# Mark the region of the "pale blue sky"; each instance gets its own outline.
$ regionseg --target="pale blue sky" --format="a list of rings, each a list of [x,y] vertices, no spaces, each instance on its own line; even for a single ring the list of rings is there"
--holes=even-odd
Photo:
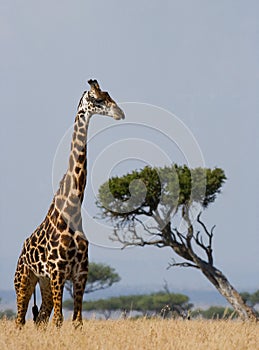
[[[1,139],[1,202],[0,289],[11,289],[17,259],[24,239],[31,234],[44,218],[53,197],[52,182],[52,167],[55,154],[62,137],[72,125],[77,104],[88,78],[97,78],[104,89],[108,90],[116,101],[146,103],[166,109],[178,117],[194,136],[200,147],[207,167],[219,166],[224,169],[228,178],[222,194],[206,214],[207,224],[217,224],[215,236],[215,263],[239,289],[259,289],[259,191],[258,187],[259,171],[258,161],[259,143],[258,139],[259,85],[259,30],[258,21],[259,5],[257,1],[204,1],[160,1],[156,0],[132,1],[35,1],[2,0],[0,4],[0,29]],[[115,267],[121,276],[123,285],[159,287],[165,278],[172,289],[214,289],[197,270],[165,269],[172,254],[169,249],[140,248],[123,251],[98,247],[93,245],[90,252],[91,260],[107,263]],[[114,126],[114,136],[120,133],[119,124],[98,116],[91,121],[90,136],[95,134],[100,128]],[[126,122],[136,123],[136,115],[128,113],[122,133],[126,138],[141,138],[140,131],[126,129]],[[136,157],[136,149],[141,160],[150,161],[137,145],[127,148],[127,157]],[[99,159],[101,150],[89,147],[89,166]],[[110,134],[103,133],[105,147],[112,146],[117,139],[109,139]],[[90,220],[85,225],[85,233],[95,231]],[[171,153],[164,142],[158,145],[166,153]],[[160,119],[152,116],[150,123],[156,125]],[[159,131],[166,128],[162,117]],[[138,115],[139,123],[148,116]],[[85,206],[90,207],[87,197],[86,191]],[[89,173],[95,178],[95,173],[89,168]],[[91,187],[90,176],[88,182],[89,194]],[[63,158],[69,157],[65,148]],[[144,142],[150,139],[143,133]]]

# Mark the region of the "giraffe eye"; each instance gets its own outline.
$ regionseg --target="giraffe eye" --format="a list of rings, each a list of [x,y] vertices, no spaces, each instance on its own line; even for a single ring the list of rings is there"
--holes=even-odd
[[[97,100],[96,98],[96,103],[102,103],[103,101],[103,99],[99,98]]]

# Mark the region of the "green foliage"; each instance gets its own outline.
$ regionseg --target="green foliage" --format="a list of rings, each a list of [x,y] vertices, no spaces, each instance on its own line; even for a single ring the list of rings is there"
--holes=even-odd
[[[249,305],[253,307],[257,304],[259,304],[259,290],[256,291],[256,292],[249,294],[251,293],[246,292],[240,293],[241,296],[247,305]]]
[[[199,168],[191,169],[186,166],[179,166],[175,164],[170,167],[166,166],[162,168],[152,168],[147,166],[139,171],[134,171],[121,177],[114,177],[102,185],[99,189],[98,205],[101,209],[104,217],[115,218],[129,219],[137,215],[150,215],[161,205],[167,214],[177,210],[182,206],[190,207],[193,204],[198,203],[205,207],[210,203],[214,202],[216,196],[220,191],[226,177],[223,170],[219,168],[211,169],[207,169]]]
[[[3,311],[0,311],[0,319],[4,319],[5,318],[10,320],[14,319],[16,315],[14,311],[10,309],[7,309]]]
[[[111,267],[108,265],[100,263],[90,263],[89,266],[89,270],[86,288],[85,292],[88,293],[101,289],[107,288],[111,286],[115,283],[120,281],[120,276],[116,273],[115,269]]]
[[[115,177],[111,179],[106,183],[101,186],[99,193],[100,202],[105,208],[109,208],[115,212],[131,212],[137,209],[141,203],[143,207],[150,207],[151,210],[155,210],[158,206],[161,192],[161,187],[158,174],[156,170],[146,166],[141,172],[135,171],[122,177]],[[132,190],[137,195],[132,197]],[[138,203],[143,198],[145,202]]]
[[[115,283],[120,281],[120,276],[116,273],[115,269],[111,267],[108,265],[100,263],[89,263],[89,269],[87,282],[85,290],[85,293],[89,293],[94,292],[98,290],[105,289],[111,286]],[[71,281],[67,281],[65,287],[68,291],[70,294],[72,298],[73,296],[72,283]]]
[[[240,293],[240,295],[241,296],[243,300],[246,304],[249,303],[250,295],[251,294],[247,292],[244,292]]]
[[[226,319],[233,318],[237,317],[237,314],[231,308],[227,308],[218,306],[212,306],[205,310],[203,310],[199,309],[192,312],[192,317],[194,318],[198,316],[200,316],[206,319]]]
[[[0,311],[0,319],[6,318],[7,319],[14,319],[16,315],[13,310],[9,309],[5,309],[7,310]],[[0,298],[0,304],[2,299],[3,298]]]
[[[66,299],[68,300],[64,300],[62,304],[63,308],[69,310],[73,310],[73,308],[74,304],[73,299]]]
[[[259,291],[258,289],[255,293],[251,294],[250,299],[251,303],[253,306],[257,304],[259,304]]]
[[[160,312],[163,307],[168,304],[168,305],[173,306],[177,305],[183,308],[188,308],[192,305],[188,304],[189,300],[188,296],[181,294],[168,293],[162,292],[145,295],[132,295],[126,296],[114,297],[107,299],[102,299],[94,301],[87,301],[83,302],[83,311],[98,311],[102,312],[105,311],[128,310],[126,311],[132,310],[139,311],[144,313],[150,311],[155,313]],[[68,300],[63,303],[64,308],[72,310],[73,308],[73,302]]]

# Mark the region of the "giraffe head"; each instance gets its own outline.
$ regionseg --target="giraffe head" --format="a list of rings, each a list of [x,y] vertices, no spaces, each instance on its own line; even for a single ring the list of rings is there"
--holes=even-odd
[[[92,80],[92,79],[88,81],[90,86],[90,90],[84,92],[78,106],[78,110],[80,110],[91,115],[96,114],[104,115],[112,117],[116,120],[124,119],[125,117],[124,113],[120,107],[116,103],[109,95],[108,92],[102,91],[99,86],[97,80]]]

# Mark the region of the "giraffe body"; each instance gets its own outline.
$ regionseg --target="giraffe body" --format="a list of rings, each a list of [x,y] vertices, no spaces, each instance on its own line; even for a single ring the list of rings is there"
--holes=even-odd
[[[47,322],[54,306],[53,320],[56,326],[60,326],[63,320],[62,309],[62,299],[65,280],[73,280],[74,306],[73,321],[76,326],[82,324],[82,303],[88,272],[88,241],[83,231],[82,224],[81,208],[86,184],[87,172],[87,133],[90,119],[93,114],[100,114],[112,117],[117,120],[124,119],[124,113],[110,97],[108,93],[101,90],[96,80],[90,80],[90,91],[85,91],[79,103],[75,122],[68,168],[66,173],[61,181],[60,186],[54,197],[47,214],[44,220],[24,243],[17,265],[14,281],[17,299],[17,315],[16,322],[18,326],[25,324],[25,317],[30,299],[37,283],[39,283],[42,297],[42,302],[36,322],[38,324]]]

